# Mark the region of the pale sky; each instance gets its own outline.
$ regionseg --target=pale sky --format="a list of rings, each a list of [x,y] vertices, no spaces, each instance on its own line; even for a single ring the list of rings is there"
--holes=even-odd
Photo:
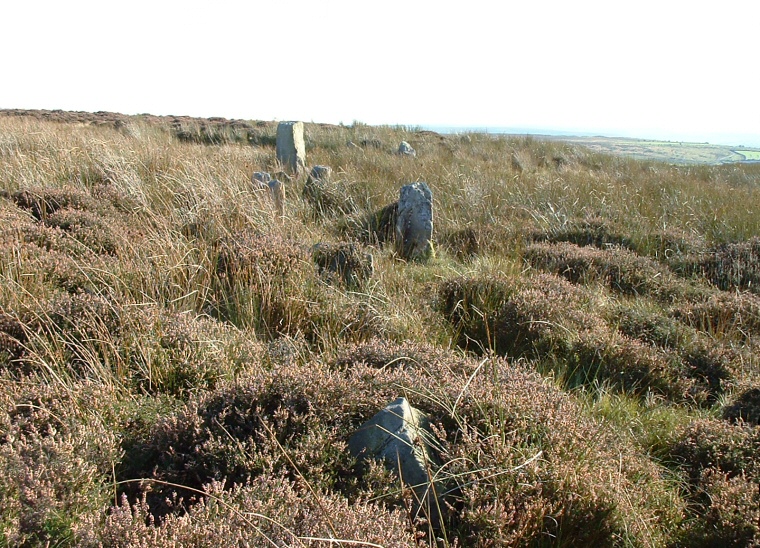
[[[356,0],[216,1],[171,0],[89,1],[7,0],[0,11],[0,47],[3,53],[0,108],[29,108],[226,117],[261,120],[301,120],[314,122],[529,128],[760,146],[760,69],[758,65],[760,0],[736,0],[732,2],[663,0],[379,1]]]

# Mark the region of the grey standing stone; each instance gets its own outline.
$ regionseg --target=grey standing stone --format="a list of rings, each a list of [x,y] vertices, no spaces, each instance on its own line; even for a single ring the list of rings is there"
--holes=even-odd
[[[417,500],[418,510],[422,510],[434,526],[440,524],[440,510],[444,505],[435,498],[443,492],[441,484],[431,481],[437,467],[436,444],[430,431],[428,419],[418,410],[412,407],[406,399],[401,397],[391,403],[360,427],[358,431],[349,438],[348,446],[351,453],[355,458],[364,459],[371,458],[383,462],[387,468],[399,472],[404,483],[413,489]]]
[[[276,155],[279,162],[294,174],[299,174],[305,171],[306,159],[304,137],[304,126],[302,122],[281,122],[278,124],[276,141]]]
[[[433,225],[432,192],[425,182],[417,182],[401,187],[396,218],[395,231],[396,249],[400,256],[407,260],[427,260],[433,255],[432,238]]]
[[[402,141],[399,146],[398,150],[398,154],[403,155],[416,156],[416,152],[414,148],[406,141]]]

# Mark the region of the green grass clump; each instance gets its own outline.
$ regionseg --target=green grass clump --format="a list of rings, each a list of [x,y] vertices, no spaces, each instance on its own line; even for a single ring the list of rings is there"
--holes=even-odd
[[[447,136],[405,127],[305,124],[308,164],[330,166],[336,180],[315,190],[301,176],[281,177],[275,151],[276,123],[60,112],[18,112],[0,118],[0,488],[0,546],[316,545],[331,542],[393,546],[751,546],[757,544],[758,418],[760,307],[755,274],[760,202],[756,166],[675,166],[605,155],[565,142],[474,134]],[[352,433],[387,404],[402,396],[429,418],[438,457],[429,463],[441,508],[421,506],[395,470],[376,463],[358,463],[346,449]],[[425,264],[398,260],[393,243],[398,189],[416,181],[426,181],[434,194],[434,256]],[[283,215],[250,181],[252,171],[268,171],[285,181]],[[416,148],[415,158],[395,154],[402,139]]]

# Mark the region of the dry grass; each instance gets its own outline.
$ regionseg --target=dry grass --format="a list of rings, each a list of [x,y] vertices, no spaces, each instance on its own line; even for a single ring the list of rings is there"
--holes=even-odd
[[[328,543],[392,546],[610,546],[757,545],[759,326],[756,263],[760,200],[755,172],[737,167],[698,169],[615,158],[563,143],[477,135],[443,136],[410,128],[306,125],[308,162],[332,167],[333,181],[304,195],[304,179],[285,180],[285,215],[275,215],[270,199],[249,183],[252,171],[278,172],[272,123],[122,115],[17,112],[0,118],[0,515],[0,546],[324,545]],[[413,513],[412,492],[399,484],[398,474],[379,465],[360,468],[345,448],[348,438],[363,422],[401,395],[430,418],[441,452],[437,478],[446,489],[441,528]],[[399,187],[423,180],[433,189],[436,256],[426,264],[400,262],[389,245]],[[414,158],[394,154],[403,139],[418,152]]]

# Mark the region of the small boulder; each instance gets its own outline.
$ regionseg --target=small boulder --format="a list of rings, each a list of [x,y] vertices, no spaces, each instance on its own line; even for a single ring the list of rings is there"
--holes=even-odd
[[[437,444],[429,428],[429,422],[422,412],[412,407],[405,398],[401,397],[392,402],[363,425],[349,439],[348,446],[352,455],[359,459],[373,459],[383,462],[387,468],[399,472],[403,483],[412,488],[415,494],[418,512],[422,512],[430,521],[434,527],[440,526],[441,520],[440,510],[446,506],[435,498],[446,490],[438,481],[430,482],[438,467],[437,456]]]
[[[399,146],[398,150],[398,154],[403,155],[412,156],[416,156],[416,152],[414,148],[406,141],[402,141]]]
[[[417,182],[401,187],[395,224],[395,237],[397,253],[405,260],[419,260],[423,261],[428,259],[433,255],[432,238],[433,225],[432,192],[425,182]]]
[[[302,196],[313,208],[316,217],[331,213],[343,214],[352,212],[356,210],[356,205],[351,197],[347,192],[342,182],[332,182],[332,170],[329,166],[317,165],[312,168],[303,189]]]
[[[251,177],[251,181],[253,185],[255,190],[263,190],[268,189],[268,186],[272,179],[271,175],[268,172],[254,171]]]

